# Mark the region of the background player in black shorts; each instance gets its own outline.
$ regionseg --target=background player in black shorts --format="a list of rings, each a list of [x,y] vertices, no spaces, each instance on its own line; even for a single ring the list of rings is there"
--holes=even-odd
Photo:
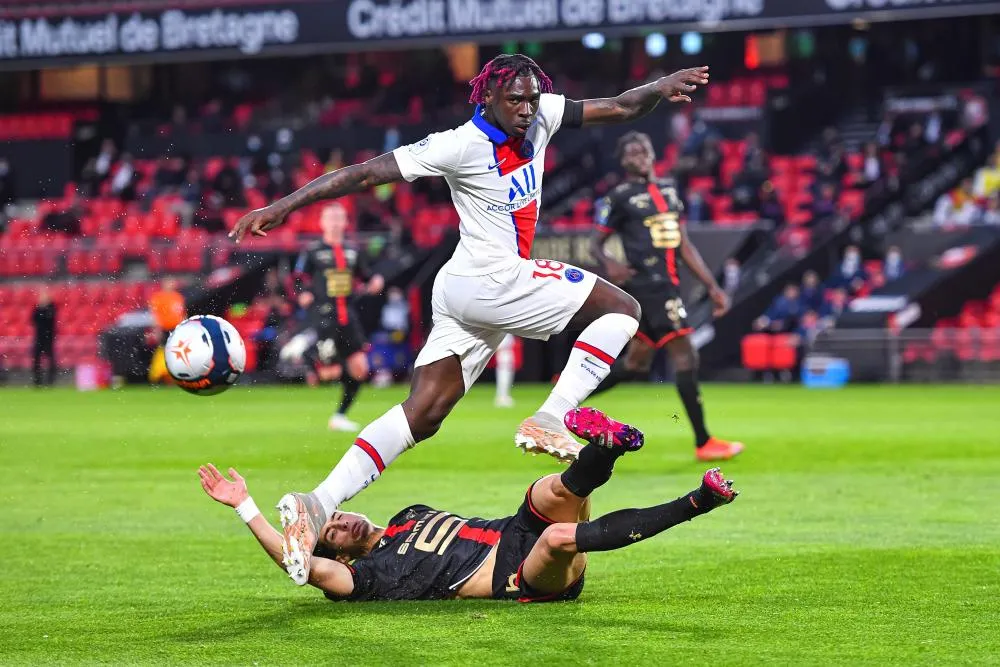
[[[304,546],[314,552],[307,582],[337,601],[473,598],[514,599],[524,602],[576,599],[582,590],[588,552],[614,550],[645,539],[734,500],[738,494],[717,468],[707,471],[699,488],[675,500],[650,508],[620,510],[589,521],[590,493],[609,479],[618,456],[643,446],[642,433],[591,408],[577,408],[566,415],[567,428],[590,442],[565,472],[544,477],[531,485],[516,515],[498,519],[466,518],[419,504],[402,509],[383,527],[376,526],[363,515],[338,511],[315,532],[310,530],[311,518],[299,495],[296,507],[281,507],[283,519],[302,526],[303,531],[290,530],[291,539],[305,539]],[[279,566],[288,565],[283,537],[258,511],[241,476],[230,467],[230,482],[211,463],[198,469],[201,483],[209,497],[236,509],[267,553]]]
[[[318,381],[339,378],[343,386],[343,394],[338,409],[327,422],[332,430],[358,432],[359,426],[345,416],[362,384],[370,376],[366,352],[368,345],[360,320],[351,303],[356,277],[366,282],[366,293],[379,294],[384,287],[384,279],[371,271],[363,253],[345,244],[345,234],[348,222],[346,210],[337,202],[322,209],[320,220],[323,240],[301,252],[295,266],[295,274],[308,289],[299,295],[299,303],[308,308],[317,334],[317,341],[304,355]],[[336,372],[338,366],[343,366],[342,372]]]
[[[638,332],[606,378],[594,393],[605,391],[622,381],[647,376],[656,350],[665,346],[674,369],[677,388],[694,431],[697,458],[701,460],[729,459],[743,450],[743,444],[711,437],[706,427],[697,376],[698,356],[688,336],[692,331],[686,320],[686,312],[679,288],[679,267],[682,260],[706,287],[715,306],[714,314],[719,317],[729,308],[728,298],[689,239],[682,219],[683,205],[672,182],[656,179],[654,171],[655,154],[648,134],[629,132],[620,138],[615,153],[626,175],[626,179],[596,204],[596,228],[591,251],[603,266],[610,280],[620,285],[640,303],[642,311]],[[616,261],[603,249],[608,237],[616,233],[621,237],[627,264]]]

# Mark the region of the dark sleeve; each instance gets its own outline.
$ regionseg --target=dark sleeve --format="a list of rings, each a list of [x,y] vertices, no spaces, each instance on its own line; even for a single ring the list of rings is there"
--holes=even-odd
[[[367,252],[363,249],[357,249],[357,256],[354,271],[354,275],[364,281],[370,280],[373,275],[372,267]]]
[[[566,97],[561,127],[566,128],[578,128],[582,127],[583,119],[583,102],[572,100]]]
[[[367,601],[375,598],[375,578],[373,565],[368,558],[360,558],[347,566],[351,572],[354,583],[354,589],[349,596],[338,596],[328,592],[324,593],[325,597],[334,601]]]
[[[312,262],[311,261],[311,251],[308,249],[303,249],[297,257],[294,267],[294,273],[306,273],[310,271]]]

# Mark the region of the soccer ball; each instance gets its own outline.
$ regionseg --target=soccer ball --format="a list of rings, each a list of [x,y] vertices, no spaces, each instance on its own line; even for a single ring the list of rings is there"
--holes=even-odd
[[[246,359],[246,349],[241,336],[231,324],[222,318],[209,315],[197,315],[184,320],[170,333],[164,350],[167,370],[179,386],[190,393],[205,396],[219,394],[234,385],[245,369]]]

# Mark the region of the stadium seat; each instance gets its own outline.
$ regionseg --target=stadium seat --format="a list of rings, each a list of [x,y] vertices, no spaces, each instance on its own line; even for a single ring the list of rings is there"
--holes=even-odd
[[[772,344],[770,358],[770,368],[773,370],[790,370],[794,369],[797,363],[798,353],[798,337],[792,334],[777,334],[772,337]]]
[[[765,371],[770,369],[770,357],[771,335],[764,333],[753,333],[743,337],[741,344],[742,362],[745,369],[756,371]]]

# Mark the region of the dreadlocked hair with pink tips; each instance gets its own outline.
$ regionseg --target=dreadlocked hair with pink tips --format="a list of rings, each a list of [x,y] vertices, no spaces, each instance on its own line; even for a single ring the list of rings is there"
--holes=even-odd
[[[473,87],[469,100],[473,104],[482,104],[487,90],[495,84],[504,89],[515,78],[525,76],[535,76],[538,81],[541,93],[551,93],[553,89],[552,81],[535,61],[529,57],[521,54],[501,54],[487,62],[479,74],[468,83]]]

